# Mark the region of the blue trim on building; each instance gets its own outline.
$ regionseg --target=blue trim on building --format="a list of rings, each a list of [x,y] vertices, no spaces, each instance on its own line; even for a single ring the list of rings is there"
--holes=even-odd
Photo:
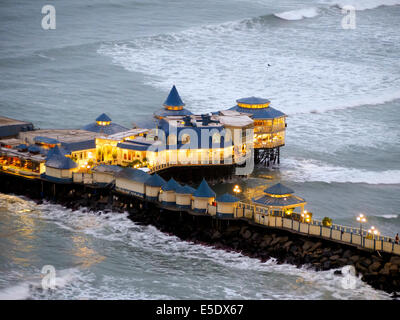
[[[118,187],[115,187],[115,190],[122,193],[135,196],[140,196],[138,197],[144,198],[145,196],[146,195],[138,192],[137,192],[122,188]]]
[[[191,207],[191,205],[180,205],[176,204],[176,207],[180,209],[190,209]]]
[[[96,148],[96,144],[95,139],[89,139],[91,140],[87,140],[76,142],[66,143],[62,142],[61,145],[65,150],[69,151],[69,153],[77,151],[92,149],[94,149]]]
[[[203,209],[195,208],[192,210],[195,212],[202,213],[206,213],[207,211],[207,209]]]
[[[236,105],[228,110],[233,110],[238,112],[251,114],[251,118],[256,119],[273,119],[282,117],[287,115],[282,112],[271,107],[270,106],[265,108],[243,108]]]
[[[71,178],[60,178],[49,176],[44,173],[40,175],[41,179],[52,182],[65,184],[72,183],[73,183],[73,179]]]
[[[217,211],[216,216],[219,218],[234,218],[234,214],[221,213]]]
[[[161,204],[167,206],[176,206],[176,202],[172,202],[162,201]]]

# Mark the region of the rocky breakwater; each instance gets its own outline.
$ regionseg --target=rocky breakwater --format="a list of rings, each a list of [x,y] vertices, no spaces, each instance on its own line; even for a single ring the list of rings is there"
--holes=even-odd
[[[180,239],[229,251],[239,252],[247,256],[265,261],[271,258],[275,258],[278,264],[287,263],[295,265],[299,267],[304,266],[318,271],[323,270],[338,269],[334,272],[338,277],[343,276],[339,268],[349,265],[354,267],[356,275],[376,289],[383,290],[396,296],[400,289],[400,256],[390,255],[386,253],[366,251],[353,247],[317,238],[307,237],[277,229],[260,227],[241,220],[215,222],[210,216],[192,216],[185,212],[171,211],[159,208],[152,204],[142,202],[132,197],[118,195],[118,200],[114,199],[112,190],[103,189],[91,190],[86,190],[82,187],[74,186],[58,187],[56,195],[48,194],[43,197],[27,188],[26,182],[20,189],[16,183],[8,184],[8,188],[0,188],[2,192],[13,192],[31,197],[40,203],[45,199],[52,202],[58,203],[74,210],[82,209],[100,213],[113,211],[122,212],[129,212],[130,219],[140,224],[150,224],[162,231],[180,238]],[[27,187],[35,187],[31,184]]]
[[[278,264],[287,263],[301,267],[303,266],[318,271],[337,269],[334,273],[338,278],[346,276],[340,269],[345,266],[353,266],[355,274],[374,288],[391,293],[395,297],[400,290],[400,257],[380,252],[363,251],[357,248],[317,238],[306,237],[286,231],[269,228],[264,228],[248,224],[244,221],[231,221],[229,226],[226,222],[218,228],[212,227],[210,220],[205,217],[196,217],[196,219],[188,215],[180,215],[175,212],[162,212],[157,208],[139,211],[133,210],[130,217],[133,221],[153,225],[164,232],[177,236],[181,239],[199,244],[208,245],[218,249],[239,252],[247,256],[265,261],[271,258],[275,258]]]

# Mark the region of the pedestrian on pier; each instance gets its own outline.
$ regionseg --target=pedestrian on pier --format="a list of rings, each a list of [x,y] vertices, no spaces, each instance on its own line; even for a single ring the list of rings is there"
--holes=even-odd
[[[395,239],[395,243],[398,244],[399,244],[399,235],[397,232]]]

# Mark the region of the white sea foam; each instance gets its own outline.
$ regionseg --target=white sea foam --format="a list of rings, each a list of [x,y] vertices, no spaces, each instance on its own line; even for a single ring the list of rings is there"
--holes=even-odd
[[[383,215],[377,216],[380,217],[387,219],[396,219],[400,216],[396,214],[385,214]]]
[[[235,252],[228,252],[182,241],[176,237],[165,234],[150,226],[138,226],[128,219],[126,214],[109,213],[105,214],[87,213],[80,211],[73,212],[58,205],[44,203],[26,214],[66,227],[74,232],[109,241],[122,243],[128,247],[143,251],[145,256],[151,255],[156,261],[152,268],[160,268],[158,272],[169,272],[166,265],[162,267],[157,266],[157,260],[162,261],[165,265],[169,260],[174,271],[169,277],[184,277],[186,272],[191,272],[191,281],[194,295],[199,298],[210,297],[210,295],[229,298],[244,299],[251,297],[258,299],[322,299],[328,297],[340,299],[387,299],[388,295],[374,290],[357,278],[356,290],[347,290],[342,288],[340,284],[340,278],[333,276],[333,271],[317,272],[285,264],[278,265],[273,258],[264,263]],[[170,299],[176,297],[176,294],[151,293],[134,285],[130,286],[125,285],[133,280],[113,275],[103,277],[101,286],[92,286],[93,274],[81,270],[71,269],[60,275],[62,281],[57,283],[59,289],[54,292],[56,298],[94,299]],[[221,268],[227,273],[236,274],[257,273],[261,278],[269,282],[267,289],[263,283],[258,281],[254,284],[258,290],[252,290],[234,281],[228,285],[224,282],[220,284],[225,288],[222,296],[218,283],[211,287],[203,285],[209,281],[217,281],[212,272],[219,274]],[[29,283],[23,283],[15,287],[9,288],[3,292],[3,297],[26,298],[49,298],[29,289]],[[120,256],[127,260],[131,259],[131,249],[125,250],[123,246],[118,245],[118,251]],[[155,281],[154,286],[166,286]],[[180,286],[169,281],[169,286]],[[180,271],[182,263],[186,267]]]
[[[349,5],[353,7],[358,11],[362,11],[372,9],[378,8],[382,6],[391,6],[400,5],[400,0],[341,0],[339,1],[335,1],[331,2],[330,1],[331,5],[335,5],[339,7],[340,8],[342,8]]]
[[[16,284],[11,286],[0,289],[0,300],[22,300],[31,299],[37,297],[43,297],[50,291],[42,290],[41,277],[37,276],[41,271],[37,271],[34,276],[27,276],[28,280],[24,281],[20,281]],[[75,268],[68,268],[70,269],[57,270],[56,273],[55,288],[52,290],[61,290],[65,288],[73,282],[82,281],[81,277],[80,270]]]
[[[331,165],[320,161],[309,159],[292,159],[283,159],[281,165],[281,175],[286,179],[298,182],[315,181],[330,183],[336,182],[339,183],[355,183],[378,184],[400,184],[400,170],[372,171],[361,169],[351,168]]]
[[[168,92],[172,84],[176,84],[188,108],[198,113],[229,108],[235,104],[235,99],[244,96],[264,96],[270,98],[272,105],[288,114],[318,112],[355,107],[362,105],[373,105],[380,104],[400,98],[400,78],[392,71],[394,66],[385,67],[376,62],[362,63],[348,59],[334,59],[321,52],[298,55],[298,48],[309,46],[308,38],[314,36],[313,31],[305,30],[300,38],[295,31],[291,32],[274,28],[266,28],[262,21],[253,19],[192,28],[181,32],[141,38],[130,42],[102,45],[98,52],[111,57],[113,62],[128,70],[142,73],[151,76],[145,78],[146,83]],[[325,33],[325,40],[337,44],[337,50],[343,55],[347,47],[338,41],[337,33]]]
[[[310,8],[306,8],[278,13],[273,14],[279,18],[286,20],[301,20],[305,18],[311,18],[316,17],[319,13],[319,12],[318,8],[312,7]]]

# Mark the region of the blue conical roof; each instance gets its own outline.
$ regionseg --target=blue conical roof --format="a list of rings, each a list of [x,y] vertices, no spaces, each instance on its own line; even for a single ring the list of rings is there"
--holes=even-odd
[[[294,190],[285,186],[280,183],[278,183],[264,190],[264,192],[268,194],[279,195],[283,195],[290,194],[294,193]]]
[[[104,113],[102,114],[96,118],[96,121],[110,122],[112,121],[110,117]]]
[[[51,158],[55,151],[56,150],[55,147],[54,148],[48,149],[46,156],[46,160],[49,160]],[[63,155],[67,155],[69,153],[63,148],[59,148],[61,147],[56,146],[59,152]],[[44,150],[46,150],[45,148]]]
[[[209,186],[205,179],[203,177],[203,179],[199,186],[193,195],[194,196],[196,197],[211,198],[215,197],[216,194],[215,193]]]
[[[225,193],[225,194],[216,198],[217,203],[218,202],[227,203],[231,203],[238,202],[239,200],[238,198],[228,193]]]
[[[59,146],[55,146],[52,153],[46,162],[46,166],[49,167],[60,169],[70,169],[75,168],[79,165],[76,163],[71,159],[63,155],[58,147]]]
[[[174,84],[168,96],[163,105],[166,106],[183,106],[185,105],[181,99],[175,86]]]
[[[166,183],[166,181],[156,173],[155,174],[151,176],[147,179],[145,184],[152,187],[161,187],[165,185]]]
[[[167,191],[175,191],[182,186],[172,178],[163,186],[162,185],[162,190]]]
[[[196,190],[188,185],[183,186],[179,187],[176,191],[176,193],[183,194],[193,194]]]

